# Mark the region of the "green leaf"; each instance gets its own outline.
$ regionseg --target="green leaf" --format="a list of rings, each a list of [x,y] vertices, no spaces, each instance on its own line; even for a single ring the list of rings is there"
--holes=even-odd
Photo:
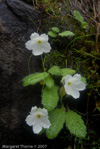
[[[82,28],[86,29],[88,27],[88,23],[86,22],[82,22],[81,24]]]
[[[74,13],[75,18],[79,21],[82,22],[84,22],[84,18],[82,16],[79,12],[75,10]]]
[[[84,21],[84,19],[81,14],[77,11],[75,9],[74,14],[75,17],[79,22],[80,20],[81,24],[82,28],[86,29],[88,25],[88,23]]]
[[[63,68],[65,69],[61,69],[61,74],[62,76],[71,75],[75,73],[75,70],[68,68]]]
[[[51,125],[49,129],[47,129],[46,134],[49,139],[52,139],[56,137],[59,133],[63,127],[63,125],[65,121],[65,113],[63,109],[57,109],[53,111],[52,111],[49,116],[49,119],[51,123]]]
[[[65,31],[61,33],[59,33],[60,36],[65,37],[70,36],[74,36],[75,34],[73,32],[69,31]]]
[[[57,37],[57,33],[52,31],[50,31],[49,30],[48,35],[52,37]]]
[[[58,87],[56,86],[51,87],[53,88],[49,88],[45,87],[42,92],[42,103],[47,110],[50,111],[54,109],[57,105],[59,97],[58,94]]]
[[[23,86],[33,85],[41,81],[42,80],[44,80],[47,76],[48,78],[49,73],[45,72],[41,73],[37,73],[31,74],[25,77],[23,80],[24,84],[23,82]]]
[[[48,88],[50,88],[54,86],[54,81],[50,75],[44,80],[44,82]]]
[[[59,66],[52,66],[54,67],[50,68],[48,72],[52,74],[53,75],[57,75],[62,76],[71,75],[75,73],[75,70],[69,68],[65,68],[61,69],[60,68]]]
[[[71,110],[68,110],[67,114],[66,112],[66,125],[70,131],[70,133],[80,138],[84,138],[86,135],[86,126],[84,124],[83,120],[82,120],[80,115],[79,115],[75,112]]]
[[[54,66],[50,68],[48,72],[52,74],[53,75],[61,75],[61,70],[59,66]]]
[[[55,33],[59,33],[59,28],[57,27],[52,27],[52,31],[57,32]]]
[[[81,77],[81,78],[80,82],[81,80],[84,84],[85,82],[85,85],[87,85],[86,78],[85,77]]]

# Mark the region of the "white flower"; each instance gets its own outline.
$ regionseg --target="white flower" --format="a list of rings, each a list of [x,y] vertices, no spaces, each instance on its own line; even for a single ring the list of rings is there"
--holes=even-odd
[[[49,128],[50,126],[51,125],[49,120],[48,119],[48,111],[47,110],[43,108],[44,109],[38,108],[35,106],[36,107],[32,107],[30,114],[30,115],[27,116],[25,122],[26,120],[26,122],[28,125],[33,127],[33,131],[36,135],[37,134],[43,129],[41,128]]]
[[[50,44],[48,42],[48,35],[44,34],[41,34],[40,37],[38,33],[33,33],[33,35],[32,33],[30,37],[31,41],[30,39],[29,41],[25,43],[25,45],[28,50],[32,50],[32,52],[35,56],[40,55],[44,53],[46,53],[50,52],[51,48]]]
[[[80,95],[79,91],[81,91],[85,89],[86,87],[85,82],[84,84],[81,80],[81,75],[79,74],[75,74],[74,76],[68,75],[63,79],[65,79],[65,83],[64,87],[67,94],[72,96],[74,99],[75,97],[75,99],[80,97]]]

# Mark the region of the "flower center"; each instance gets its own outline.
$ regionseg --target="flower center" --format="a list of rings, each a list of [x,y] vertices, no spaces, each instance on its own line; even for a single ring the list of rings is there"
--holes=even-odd
[[[37,118],[41,118],[41,114],[37,114],[37,116],[36,114]]]
[[[43,42],[40,40],[38,40],[37,43],[40,44]]]
[[[68,85],[71,85],[71,82],[68,82]]]

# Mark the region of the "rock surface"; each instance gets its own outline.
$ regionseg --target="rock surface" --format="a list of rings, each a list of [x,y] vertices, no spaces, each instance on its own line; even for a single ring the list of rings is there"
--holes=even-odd
[[[25,142],[25,137],[28,138],[22,134],[26,131],[28,130],[23,128],[25,127],[27,128],[25,121],[26,116],[27,116],[30,111],[31,107],[36,105],[38,106],[40,102],[40,95],[37,87],[36,86],[23,88],[22,83],[22,78],[28,75],[28,60],[31,54],[31,51],[28,51],[25,47],[25,43],[28,39],[29,41],[30,34],[37,31],[38,26],[41,12],[38,10],[34,10],[33,6],[31,6],[19,0],[2,0],[0,3],[0,130],[0,145],[5,144],[18,144],[19,142],[23,143],[23,139]],[[32,56],[30,66],[31,73],[34,72],[39,71],[40,67],[40,58],[39,58]],[[34,25],[30,19],[30,18],[34,21]],[[30,131],[31,133],[30,134],[32,135],[32,131]],[[19,136],[21,137],[23,138],[19,138]],[[17,139],[15,138],[18,137]],[[30,138],[29,141],[30,143]]]

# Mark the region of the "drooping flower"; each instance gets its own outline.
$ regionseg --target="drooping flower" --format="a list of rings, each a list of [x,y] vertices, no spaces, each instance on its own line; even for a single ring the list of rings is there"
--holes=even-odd
[[[41,54],[46,53],[50,52],[51,48],[50,44],[48,42],[48,35],[44,34],[39,35],[38,33],[32,33],[30,37],[30,40],[25,43],[25,45],[28,50],[32,50],[33,55],[37,56],[38,55],[43,55]]]
[[[35,107],[32,107],[30,114],[30,115],[27,116],[25,122],[26,120],[26,123],[30,126],[32,126],[33,130],[34,133],[37,134],[43,129],[41,128],[49,128],[50,126],[51,125],[49,120],[48,119],[48,112],[44,107],[43,109],[39,108],[38,109],[35,105]]]
[[[76,99],[80,97],[80,95],[79,91],[81,91],[85,89],[86,87],[85,83],[81,81],[81,75],[79,74],[75,74],[74,76],[68,75],[66,75],[65,79],[64,77],[64,81],[65,85],[64,83],[65,92],[69,95],[70,95],[74,98]]]

